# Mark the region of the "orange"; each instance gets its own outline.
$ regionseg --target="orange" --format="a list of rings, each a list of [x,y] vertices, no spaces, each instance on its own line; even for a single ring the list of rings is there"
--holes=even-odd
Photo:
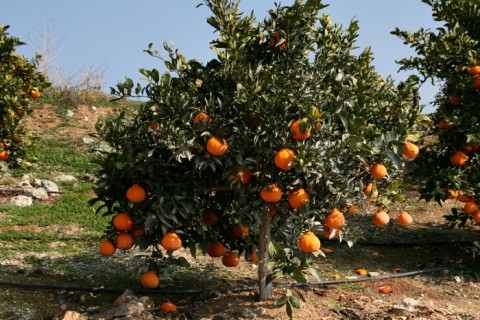
[[[373,179],[381,179],[386,176],[387,172],[387,170],[385,166],[383,164],[379,163],[375,163],[371,168],[370,172]]]
[[[476,89],[480,89],[480,77],[479,77],[477,78],[476,78],[472,84],[472,88]]]
[[[223,255],[222,260],[223,265],[227,266],[228,267],[235,267],[239,264],[240,260],[237,252],[228,251]]]
[[[478,212],[473,216],[473,220],[474,220],[476,224],[480,224],[480,212]]]
[[[215,243],[210,243],[208,249],[208,255],[211,257],[220,257],[224,255],[225,249],[224,245],[222,243],[218,243],[214,244]]]
[[[8,150],[2,150],[4,151],[0,151],[0,161],[7,161],[9,159],[9,155],[7,151]]]
[[[315,252],[316,252],[320,249],[321,245],[320,241],[316,235],[313,232],[309,231],[302,235],[299,241],[299,247],[302,252],[310,253]]]
[[[333,229],[337,229],[341,228],[344,224],[345,222],[345,218],[343,214],[337,208],[333,208],[330,213],[326,216],[325,223],[328,228]]]
[[[134,246],[135,241],[133,236],[125,231],[121,231],[117,236],[115,242],[116,247],[121,250],[128,250]]]
[[[154,289],[158,287],[159,285],[159,279],[155,271],[149,271],[144,274],[141,277],[140,281],[142,286],[148,289]]]
[[[150,129],[153,130],[157,130],[159,127],[159,125],[156,121],[155,123],[151,123],[149,126]]]
[[[386,293],[391,293],[393,291],[391,287],[389,286],[381,286],[383,287],[379,288],[379,293],[388,294]]]
[[[400,226],[406,227],[407,226],[411,224],[412,224],[413,220],[412,216],[407,212],[406,211],[402,211],[400,215],[398,216],[397,220]]]
[[[207,150],[211,155],[216,156],[221,156],[225,154],[227,152],[228,148],[228,144],[226,140],[224,139],[220,140],[219,138],[215,137],[211,137],[207,142]]]
[[[159,310],[160,310],[165,313],[177,313],[177,309],[175,305],[172,303],[168,302],[164,302],[158,306]]]
[[[275,205],[271,205],[268,212],[268,216],[271,220],[276,214],[276,209]]]
[[[364,269],[359,268],[361,269],[356,269],[355,272],[360,275],[363,276],[367,275],[367,271]]]
[[[288,197],[288,201],[290,205],[293,209],[301,209],[303,206],[308,205],[309,201],[310,201],[310,197],[303,188],[298,188],[300,189],[293,190],[289,192]]]
[[[99,249],[102,256],[110,256],[114,254],[116,250],[116,248],[114,244],[107,238],[105,238],[100,245]]]
[[[133,224],[133,220],[132,219],[128,214],[124,213],[118,213],[113,219],[113,224],[116,229],[122,231],[127,231],[131,229],[132,229]]]
[[[175,251],[181,248],[182,247],[182,243],[181,239],[176,233],[172,232],[170,232],[165,235],[162,239],[161,244],[164,249],[168,251]]]
[[[473,199],[464,204],[464,211],[469,215],[473,215],[477,213],[479,208],[475,200],[473,200]]]
[[[214,225],[217,223],[218,219],[217,215],[211,210],[205,210],[202,216],[202,220],[205,225]]]
[[[262,199],[267,202],[271,202],[274,203],[280,201],[282,197],[282,192],[280,188],[278,188],[276,184],[272,183],[267,185],[267,188],[262,188],[260,194]]]
[[[144,228],[139,228],[141,229],[135,229],[131,231],[133,232],[131,232],[134,238],[136,238],[140,236],[145,234],[145,232],[146,232]]]
[[[363,190],[365,195],[368,196],[365,198],[369,199],[373,199],[378,197],[378,191],[375,187],[374,189],[372,184],[369,184],[365,186]]]
[[[335,238],[339,238],[341,234],[341,230],[340,229],[336,229],[335,234],[336,235],[332,236],[332,232],[331,229],[326,226],[324,226],[323,230],[324,236],[328,239]]]
[[[237,173],[238,174],[234,176],[234,181],[236,182],[240,181],[244,185],[248,183],[253,175],[251,171],[247,169],[244,169]]]
[[[146,193],[144,189],[140,186],[138,184],[134,184],[128,189],[126,195],[128,200],[134,203],[138,203],[144,201],[146,197]]]
[[[450,163],[454,166],[462,166],[466,165],[468,160],[468,156],[463,152],[459,151],[455,151],[453,155],[450,158]]]
[[[259,258],[256,253],[253,247],[252,246],[250,257],[248,258],[248,255],[246,255],[248,259],[248,261],[248,262],[253,263],[258,261],[259,259]]]
[[[239,238],[243,235],[246,237],[248,237],[249,233],[249,228],[244,225],[236,224],[235,224],[232,230],[232,233],[235,238]]]
[[[213,120],[205,113],[202,113],[204,112],[198,114],[193,118],[193,122],[196,127],[207,124],[206,123],[209,117],[208,124],[212,123]]]
[[[467,194],[463,194],[459,196],[458,199],[459,202],[466,203],[472,200],[474,198],[471,195]]]
[[[373,223],[378,226],[384,226],[388,224],[390,219],[390,218],[386,212],[385,210],[379,209],[374,215],[372,219]]]
[[[300,141],[308,139],[311,133],[309,128],[307,126],[303,132],[302,129],[304,125],[302,125],[300,120],[295,120],[291,125],[289,130],[290,130],[291,137],[295,140],[300,140]]]
[[[457,95],[451,95],[450,98],[450,103],[453,104],[457,104],[459,101],[459,96]]]
[[[448,131],[452,130],[455,126],[454,124],[449,122],[448,118],[444,118],[438,123],[438,127],[443,130],[446,131]]]
[[[408,158],[411,159],[412,159],[418,156],[419,152],[419,150],[418,146],[410,142],[406,142],[403,147],[402,150],[403,155]]]
[[[280,49],[284,50],[287,48],[287,44],[288,43],[284,42],[279,45],[276,44],[281,41],[281,34],[279,30],[276,30],[272,35],[269,40],[270,46],[271,49],[275,50]],[[284,34],[283,37],[284,41],[285,40],[288,38],[287,34]]]
[[[276,166],[283,170],[288,170],[294,166],[295,166],[295,161],[294,163],[295,155],[294,151],[288,148],[284,148],[277,152],[277,153],[274,159],[274,162]]]
[[[29,93],[30,97],[33,99],[38,99],[41,95],[40,91],[39,90],[35,88],[35,89],[30,90]]]
[[[455,199],[459,198],[460,195],[458,191],[450,189],[448,191],[448,199]]]
[[[480,73],[480,66],[471,64],[468,68],[468,73],[472,75],[476,75]]]

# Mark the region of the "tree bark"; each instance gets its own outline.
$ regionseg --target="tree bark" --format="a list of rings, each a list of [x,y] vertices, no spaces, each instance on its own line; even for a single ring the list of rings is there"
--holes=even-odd
[[[272,298],[273,294],[272,283],[267,284],[267,276],[271,274],[271,270],[269,270],[267,265],[269,261],[269,255],[270,233],[270,220],[268,211],[265,211],[261,217],[260,233],[259,246],[259,264],[258,275],[259,297],[259,301],[264,301]]]

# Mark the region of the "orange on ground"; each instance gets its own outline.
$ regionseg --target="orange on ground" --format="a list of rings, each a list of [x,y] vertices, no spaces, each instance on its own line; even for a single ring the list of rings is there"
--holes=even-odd
[[[248,183],[253,175],[251,171],[247,169],[243,169],[245,170],[242,170],[234,176],[234,181],[236,182],[240,181],[244,185]]]
[[[408,158],[411,159],[415,158],[419,154],[419,150],[418,146],[413,143],[409,142],[406,142],[403,147],[402,150],[403,155]]]
[[[225,154],[227,152],[228,148],[228,144],[226,140],[224,139],[220,140],[220,139],[216,137],[212,137],[207,141],[207,145],[206,148],[209,153],[214,156],[221,156]]]
[[[222,264],[228,267],[235,267],[239,264],[240,260],[238,254],[238,253],[230,251],[227,251],[222,258]]]
[[[295,166],[295,155],[294,151],[288,148],[284,148],[280,150],[279,150],[275,156],[274,161],[275,165],[279,168],[283,170],[288,170]]]
[[[134,237],[130,234],[125,231],[120,231],[122,232],[119,232],[116,238],[115,243],[116,247],[121,250],[128,250],[132,248],[135,243]]]
[[[464,208],[463,208],[465,212],[469,215],[473,215],[477,213],[479,208],[478,209],[478,205],[475,200],[473,200],[473,199],[465,203]]]
[[[310,197],[303,188],[301,188],[294,190],[290,191],[287,198],[290,205],[293,209],[301,209],[303,206],[308,205],[309,201],[310,201]]]
[[[386,212],[385,210],[379,209],[374,215],[372,219],[373,223],[378,226],[384,226],[388,224],[390,219],[390,218]]]
[[[102,242],[99,247],[100,252],[102,256],[110,256],[114,254],[116,250],[116,248],[114,244],[107,238],[105,238]]]
[[[164,249],[168,251],[175,251],[181,248],[182,247],[182,243],[181,239],[176,233],[172,232],[166,234],[165,235],[162,239],[161,244]]]
[[[370,171],[372,178],[377,179],[381,179],[386,176],[387,172],[387,170],[385,166],[383,164],[379,163],[375,163],[374,166],[373,164]]]
[[[236,224],[235,224],[232,230],[232,233],[235,238],[239,238],[243,235],[246,237],[248,237],[249,233],[249,228],[244,225]]]
[[[459,151],[455,151],[453,155],[450,158],[450,163],[454,166],[465,166],[468,160],[468,156],[463,152]]]
[[[210,243],[208,249],[208,254],[209,256],[214,258],[223,256],[225,252],[225,248],[223,244],[221,243]]]
[[[144,288],[150,289],[154,289],[158,287],[159,285],[159,279],[155,271],[149,271],[142,275],[140,280],[141,284]]]
[[[316,252],[320,249],[321,245],[320,241],[316,235],[313,232],[309,231],[302,235],[299,241],[299,249],[303,252],[309,253]]]
[[[367,271],[364,269],[358,268],[360,269],[356,269],[355,272],[360,275],[363,276],[367,275]]]
[[[412,224],[413,220],[412,216],[407,212],[406,211],[402,211],[400,215],[398,216],[397,220],[400,226],[406,227],[407,226],[411,224]]]
[[[134,184],[127,190],[126,195],[128,200],[134,203],[138,203],[143,201],[146,197],[146,193],[144,189],[140,186],[138,184]]]
[[[383,287],[379,288],[379,293],[388,294],[386,293],[391,293],[393,291],[391,287],[389,286],[381,286]]]
[[[205,225],[214,225],[217,223],[218,219],[217,215],[211,210],[205,210],[202,216],[202,220]]]
[[[264,201],[274,203],[280,201],[282,197],[282,191],[276,184],[272,183],[268,184],[266,188],[261,189],[260,195],[261,197]]]
[[[337,229],[341,228],[344,224],[345,222],[345,218],[343,214],[337,208],[333,208],[331,212],[326,216],[325,223],[328,228],[333,229]]]
[[[113,226],[118,230],[123,231],[127,231],[131,229],[132,229],[133,224],[133,220],[132,219],[128,214],[124,213],[117,213],[113,219]]]
[[[294,140],[300,140],[300,141],[308,139],[311,133],[311,132],[310,128],[306,127],[304,132],[302,129],[303,125],[300,120],[295,120],[289,128],[291,136]]]
[[[165,313],[177,313],[177,309],[175,305],[173,303],[167,302],[163,302],[158,306],[159,310],[160,310]]]

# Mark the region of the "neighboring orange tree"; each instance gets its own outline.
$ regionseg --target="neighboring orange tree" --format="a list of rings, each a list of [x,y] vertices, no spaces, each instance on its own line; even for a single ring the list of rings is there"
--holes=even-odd
[[[24,57],[15,52],[16,47],[24,44],[16,37],[10,37],[7,31],[9,27],[0,24],[0,161],[7,161],[12,164],[16,164],[24,157],[25,149],[25,131],[20,122],[22,118],[32,111],[31,101],[40,97],[41,93],[41,89],[48,86],[48,84],[40,73],[36,71],[37,62],[38,56],[34,61],[29,61]]]
[[[112,253],[112,247],[127,249],[135,244],[142,249],[153,249],[151,269],[160,267],[162,259],[172,260],[170,255],[163,255],[160,245],[169,252],[182,246],[189,249],[194,257],[199,249],[213,257],[221,257],[226,266],[237,266],[242,255],[252,263],[258,259],[260,299],[271,298],[271,280],[282,277],[306,282],[305,269],[318,278],[318,273],[311,266],[312,258],[321,253],[318,238],[323,229],[335,238],[346,223],[344,213],[367,201],[374,201],[385,210],[393,202],[403,202],[400,190],[405,144],[410,130],[415,124],[421,109],[413,104],[416,82],[412,79],[395,86],[390,79],[383,80],[371,65],[372,55],[369,48],[353,55],[358,26],[354,20],[345,30],[332,22],[330,16],[319,13],[325,7],[319,0],[297,1],[291,6],[277,6],[264,21],[257,21],[253,15],[242,15],[237,1],[207,0],[205,4],[213,14],[207,20],[219,37],[210,44],[217,57],[205,64],[195,60],[189,60],[165,43],[166,58],[149,46],[146,53],[164,60],[167,71],[162,74],[156,69],[139,71],[148,79],[144,87],[128,78],[111,91],[121,97],[144,96],[147,100],[132,119],[123,114],[99,124],[98,131],[112,149],[101,161],[95,202],[100,202],[105,215],[127,214],[132,220],[117,228],[113,219],[103,246],[107,255]],[[275,303],[285,305],[289,314],[300,300],[287,288],[286,295]]]
[[[480,129],[480,49],[480,6],[477,0],[421,0],[432,8],[434,19],[443,24],[435,30],[420,30],[416,32],[401,31],[397,29],[393,33],[403,39],[404,43],[415,49],[417,56],[401,60],[402,69],[415,69],[424,77],[423,81],[434,80],[442,86],[435,100],[436,111],[431,115],[433,122],[426,134],[425,145],[416,161],[417,175],[425,178],[426,183],[422,190],[422,198],[442,202],[449,199],[457,204],[446,218],[452,226],[456,225],[464,226],[468,223],[480,223],[480,215],[477,204],[480,187],[480,165],[479,161]]]

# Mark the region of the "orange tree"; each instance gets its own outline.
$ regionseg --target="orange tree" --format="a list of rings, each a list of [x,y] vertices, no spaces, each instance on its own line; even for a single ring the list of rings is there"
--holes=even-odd
[[[36,71],[37,62],[38,56],[34,61],[29,61],[24,57],[15,52],[16,47],[24,44],[16,37],[9,36],[8,31],[8,26],[0,25],[0,131],[0,161],[7,161],[13,164],[17,164],[25,154],[25,131],[20,122],[23,117],[32,111],[31,101],[40,97],[41,93],[40,90],[48,85],[43,76]]]
[[[401,61],[402,69],[417,69],[423,76],[425,82],[429,79],[441,82],[441,89],[435,99],[436,111],[431,115],[433,122],[427,133],[429,137],[418,159],[417,167],[418,173],[426,178],[426,183],[422,190],[422,197],[427,200],[437,200],[440,204],[447,199],[453,199],[457,204],[447,218],[451,225],[465,226],[469,222],[480,223],[480,213],[478,213],[477,198],[480,193],[480,167],[478,151],[480,140],[480,30],[478,22],[480,18],[480,7],[477,0],[421,0],[426,4],[432,7],[434,20],[444,24],[434,31],[422,29],[416,32],[401,31],[397,29],[393,33],[403,39],[404,43],[414,48],[418,55]]]
[[[162,259],[171,259],[162,253],[160,244],[168,251],[178,248],[178,241],[194,255],[200,249],[212,256],[223,256],[222,261],[227,266],[236,266],[242,253],[253,263],[258,257],[260,299],[271,298],[271,280],[282,277],[303,282],[308,281],[303,271],[308,269],[315,277],[319,274],[309,266],[321,246],[317,236],[329,215],[330,237],[338,236],[345,220],[343,214],[348,207],[365,202],[367,196],[384,208],[403,199],[397,188],[405,158],[402,153],[409,130],[415,123],[420,110],[412,104],[415,83],[413,79],[396,86],[389,80],[382,80],[371,65],[371,52],[367,48],[357,56],[352,54],[359,26],[353,21],[346,30],[332,22],[330,17],[319,12],[325,7],[319,0],[297,1],[292,6],[277,6],[264,21],[257,22],[254,16],[241,14],[238,1],[208,0],[204,3],[213,14],[207,21],[219,35],[210,45],[218,57],[205,64],[187,59],[166,43],[164,48],[168,57],[164,57],[150,45],[145,52],[164,61],[167,71],[162,74],[156,69],[140,71],[148,81],[144,87],[128,78],[111,91],[121,97],[144,96],[147,100],[133,118],[121,115],[98,124],[98,131],[112,149],[101,159],[96,201],[107,215],[128,214],[133,221],[126,231],[111,225],[107,231],[107,242],[111,244],[128,237],[127,248],[135,243],[141,249],[153,249],[152,269],[158,268]],[[285,306],[289,312],[299,304],[299,298],[286,289],[286,295],[276,302]],[[371,190],[365,196],[364,189],[368,184]]]

